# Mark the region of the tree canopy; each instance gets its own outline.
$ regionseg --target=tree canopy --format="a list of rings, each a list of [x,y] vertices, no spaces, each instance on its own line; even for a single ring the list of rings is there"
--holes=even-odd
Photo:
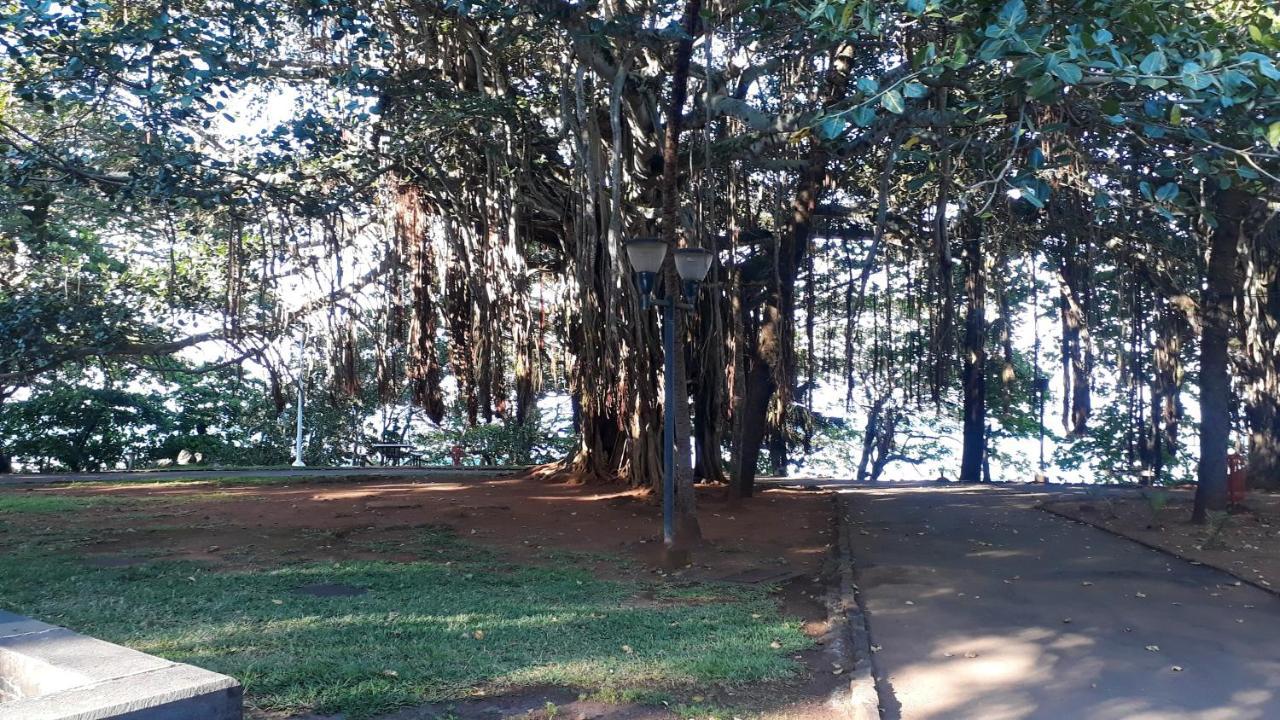
[[[716,253],[708,290],[677,336],[680,508],[691,519],[695,478],[727,483],[732,494],[750,496],[757,471],[802,463],[824,439],[856,435],[858,476],[877,478],[887,465],[958,455],[948,475],[966,481],[1029,477],[1046,469],[1018,464],[1014,444],[1052,435],[1062,465],[1085,462],[1108,478],[1152,483],[1197,462],[1202,512],[1225,506],[1226,457],[1233,428],[1246,437],[1253,480],[1280,482],[1280,220],[1280,13],[1263,0],[903,0],[588,1],[353,3],[251,1],[130,3],[13,1],[0,21],[0,228],[0,323],[12,341],[0,353],[0,394],[31,393],[54,374],[99,361],[174,373],[162,358],[212,343],[221,353],[194,371],[246,363],[260,370],[282,409],[290,338],[310,331],[335,398],[369,396],[359,407],[409,402],[439,423],[452,413],[462,427],[527,423],[547,390],[571,396],[577,447],[545,470],[556,476],[652,485],[661,472],[660,346],[625,265],[624,241],[646,235]],[[1046,428],[1050,397],[1061,404],[1061,433]]]

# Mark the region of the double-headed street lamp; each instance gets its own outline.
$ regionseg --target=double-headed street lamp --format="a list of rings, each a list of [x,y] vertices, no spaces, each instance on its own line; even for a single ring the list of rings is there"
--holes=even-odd
[[[675,539],[674,522],[675,469],[675,330],[678,310],[694,310],[691,302],[696,298],[700,283],[704,280],[712,264],[713,256],[708,250],[697,248],[674,249],[673,261],[682,286],[679,294],[667,290],[662,297],[654,297],[655,285],[668,251],[667,243],[654,238],[639,238],[626,243],[626,250],[641,296],[642,310],[656,304],[665,309],[663,314],[664,382],[665,392],[664,417],[663,537],[665,549],[670,553],[674,548]]]

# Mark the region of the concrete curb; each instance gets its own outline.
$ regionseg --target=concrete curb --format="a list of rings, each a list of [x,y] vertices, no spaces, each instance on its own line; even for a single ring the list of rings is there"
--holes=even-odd
[[[235,679],[192,666],[166,660],[0,610],[0,720],[239,720],[242,716],[242,687]]]
[[[877,685],[870,631],[864,605],[855,580],[848,500],[842,495],[836,492],[834,501],[838,532],[836,555],[838,567],[838,583],[833,616],[845,626],[841,635],[849,641],[855,664],[850,674],[848,695],[842,701],[848,711],[850,720],[881,720],[879,691]]]
[[[1264,585],[1252,579],[1238,573],[1229,568],[1216,564],[1199,560],[1174,550],[1143,539],[1134,537],[1100,524],[1071,515],[1053,508],[1043,503],[1039,503],[1034,507],[1048,514],[1073,522],[1100,530],[1116,537],[1121,538],[1160,553],[1189,563],[1219,571],[1237,579],[1243,583],[1264,591],[1276,597],[1280,597],[1280,589]]]

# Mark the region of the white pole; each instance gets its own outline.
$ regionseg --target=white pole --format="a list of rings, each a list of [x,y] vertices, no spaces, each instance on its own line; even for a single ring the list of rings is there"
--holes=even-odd
[[[297,383],[296,426],[295,451],[295,458],[292,464],[293,467],[306,467],[303,458],[303,450],[304,436],[303,432],[304,396],[304,386],[306,365],[304,356],[305,348],[305,340],[300,340],[298,348],[299,352],[299,371]]]

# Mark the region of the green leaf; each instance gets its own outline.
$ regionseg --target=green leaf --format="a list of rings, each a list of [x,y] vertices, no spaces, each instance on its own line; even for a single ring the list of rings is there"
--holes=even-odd
[[[869,106],[862,106],[853,112],[853,120],[856,125],[860,127],[867,127],[874,123],[876,115],[874,109]]]
[[[908,13],[915,15],[919,15],[925,12],[926,8],[926,0],[907,0],[906,6]]]
[[[818,133],[825,139],[833,139],[840,136],[849,123],[840,115],[826,117],[818,126]]]
[[[1161,202],[1167,202],[1173,200],[1178,195],[1179,189],[1178,184],[1170,182],[1163,185],[1155,192],[1155,199]]]
[[[876,79],[869,76],[863,76],[857,80],[857,87],[859,91],[866,95],[871,95],[878,91],[879,87],[879,84]]]
[[[1195,90],[1202,90],[1210,86],[1212,82],[1210,78],[1201,72],[1202,68],[1198,63],[1192,62],[1187,62],[1182,66],[1180,80],[1181,84],[1190,89]]]
[[[1051,75],[1043,75],[1034,82],[1029,89],[1031,96],[1037,99],[1045,99],[1057,89],[1058,85]]]
[[[1270,124],[1267,131],[1267,140],[1274,149],[1280,146],[1280,121],[1277,121]]]
[[[1144,74],[1155,74],[1164,71],[1167,67],[1167,58],[1162,50],[1155,50],[1144,57],[1139,66],[1140,71]]]
[[[1110,43],[1113,38],[1113,36],[1111,32],[1105,28],[1100,28],[1093,33],[1092,38],[1097,45],[1104,45]]]
[[[900,114],[904,112],[905,106],[902,95],[896,90],[889,90],[881,96],[881,105],[894,114]]]
[[[1001,22],[1009,26],[1018,26],[1027,20],[1027,12],[1024,0],[1008,0],[1002,8],[998,17]]]
[[[905,85],[903,89],[904,96],[908,98],[920,98],[925,97],[928,93],[927,87],[921,83],[915,82],[910,82]]]
[[[1260,72],[1267,78],[1273,80],[1280,80],[1280,69],[1277,69],[1274,61],[1269,58],[1264,58],[1257,61]]]
[[[1055,66],[1051,71],[1066,83],[1070,85],[1076,85],[1082,80],[1083,76],[1082,70],[1078,65],[1071,63],[1062,63]]]

